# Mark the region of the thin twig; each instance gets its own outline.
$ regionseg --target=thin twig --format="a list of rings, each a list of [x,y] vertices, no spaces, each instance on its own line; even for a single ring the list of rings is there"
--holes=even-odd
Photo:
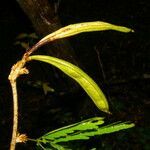
[[[12,89],[13,99],[13,126],[12,137],[10,146],[10,150],[15,150],[16,142],[18,131],[18,96],[17,92],[16,79],[22,74],[28,74],[28,70],[25,68],[24,67],[24,66],[26,62],[23,58],[20,62],[19,60],[15,65],[14,64],[11,70],[10,74],[8,78],[9,78]]]
[[[96,46],[95,49],[95,50],[97,54],[99,64],[102,72],[102,77],[103,75],[104,82],[107,82],[106,77],[103,66],[100,56],[100,52],[98,50]]]
[[[18,123],[18,96],[17,91],[16,82],[11,82],[11,84],[13,95],[13,110],[14,114],[12,115],[14,115],[13,120],[13,129],[12,138],[10,146],[10,150],[14,150],[15,148],[17,135]]]
[[[100,53],[97,48],[96,46],[95,49],[95,50],[97,54],[99,65],[101,69],[103,78],[105,83],[106,84],[108,85],[107,82],[108,84],[106,76],[103,65],[100,55]],[[108,89],[107,90],[108,100],[110,100],[111,100],[110,95]],[[112,101],[110,101],[110,102],[111,102]]]
[[[13,102],[13,126],[12,137],[10,146],[10,150],[15,150],[16,145],[17,141],[16,142],[17,138],[18,134],[19,136],[18,129],[18,97],[17,90],[16,81],[19,76],[23,74],[27,74],[30,72],[24,67],[27,61],[28,61],[28,57],[36,50],[44,44],[45,44],[44,41],[43,42],[39,42],[33,46],[33,47],[26,51],[27,52],[23,55],[22,59],[12,66],[11,71],[8,78],[10,80],[11,88],[12,86]]]

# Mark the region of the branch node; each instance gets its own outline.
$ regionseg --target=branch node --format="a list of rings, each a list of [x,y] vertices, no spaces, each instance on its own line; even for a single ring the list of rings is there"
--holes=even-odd
[[[28,140],[28,138],[26,134],[19,134],[19,132],[16,139],[16,143],[26,143]]]

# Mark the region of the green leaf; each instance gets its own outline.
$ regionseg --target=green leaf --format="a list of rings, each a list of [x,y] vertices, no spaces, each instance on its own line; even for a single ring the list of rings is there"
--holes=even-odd
[[[62,143],[63,144],[64,144],[70,141],[81,140],[87,140],[91,137],[93,137],[97,135],[99,135],[111,133],[126,129],[133,127],[134,127],[134,124],[132,123],[127,122],[121,123],[123,122],[118,122],[103,126],[101,125],[104,123],[104,119],[99,117],[94,117],[96,118],[91,118],[74,124],[58,129],[50,132],[37,139],[37,141],[48,145],[49,144],[53,147],[59,150],[63,149]]]
[[[78,67],[68,62],[61,59],[55,58],[55,57],[40,55],[34,55],[29,57],[29,60],[36,60],[48,63],[58,68],[70,77],[80,84],[82,88],[83,88],[93,101],[98,108],[102,111],[108,113],[109,113],[109,107],[106,99],[103,93],[96,83],[95,83],[91,77],[90,77],[83,71]]]
[[[67,148],[62,146],[55,143],[51,143],[51,146],[58,150],[71,150]]]
[[[15,38],[18,39],[24,39],[28,37],[28,34],[26,33],[21,33]]]
[[[74,133],[74,131],[79,131],[98,129],[98,125],[100,125],[104,123],[104,118],[96,117],[94,118],[88,119],[74,124],[58,129],[48,133],[43,136],[44,138],[45,139],[54,140],[54,139],[66,136],[69,134]]]
[[[51,41],[62,38],[68,37],[84,32],[100,31],[109,30],[113,30],[121,32],[126,32],[124,33],[131,32],[135,32],[132,29],[125,27],[112,24],[100,21],[97,21],[93,22],[88,22],[80,23],[69,25],[58,30],[48,35],[39,41],[42,42],[46,42]]]
[[[77,140],[88,140],[90,137],[98,135],[107,134],[120,131],[121,130],[130,128],[134,126],[134,124],[133,123],[127,124],[129,123],[121,123],[117,122],[119,123],[115,122],[117,123],[107,126],[99,127],[95,130],[95,128],[91,129],[93,130],[87,130],[86,128],[84,132],[80,132],[69,135],[67,135],[64,137],[59,137],[59,138],[54,140],[55,143],[65,142]]]

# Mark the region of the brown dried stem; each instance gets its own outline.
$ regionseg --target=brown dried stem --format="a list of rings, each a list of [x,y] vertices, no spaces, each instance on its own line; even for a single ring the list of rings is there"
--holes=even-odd
[[[14,112],[13,116],[14,114],[13,121],[13,130],[11,142],[10,146],[10,150],[14,150],[15,148],[16,140],[17,136],[18,122],[18,97],[17,93],[16,82],[11,82],[11,84],[13,95],[13,108]]]
[[[13,98],[13,126],[12,137],[10,146],[10,150],[15,150],[16,145],[17,141],[17,136],[19,135],[18,130],[18,98],[17,89],[17,85],[16,81],[19,76],[24,74],[28,74],[30,72],[24,67],[27,61],[28,61],[28,57],[36,50],[41,46],[46,43],[43,42],[39,42],[36,44],[23,55],[22,59],[12,66],[11,71],[8,78],[10,82],[12,90]]]

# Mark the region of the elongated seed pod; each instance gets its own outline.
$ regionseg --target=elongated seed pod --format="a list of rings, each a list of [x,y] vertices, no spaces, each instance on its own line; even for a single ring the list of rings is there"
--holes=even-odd
[[[58,30],[46,36],[42,39],[41,38],[40,42],[45,42],[52,41],[54,40],[63,38],[68,37],[84,32],[102,31],[107,30],[113,30],[121,32],[126,32],[124,33],[131,32],[135,32],[131,29],[123,26],[120,26],[104,22],[100,21],[97,21],[93,22],[88,22],[73,24],[69,25],[65,27],[61,28]]]
[[[109,110],[108,102],[107,102],[106,98],[101,90],[91,77],[90,77],[82,70],[78,67],[68,62],[61,59],[55,58],[55,57],[40,55],[34,55],[29,57],[29,60],[36,60],[48,63],[58,68],[81,85],[81,86],[86,92],[90,97],[98,108],[102,111],[108,113],[110,113]]]

